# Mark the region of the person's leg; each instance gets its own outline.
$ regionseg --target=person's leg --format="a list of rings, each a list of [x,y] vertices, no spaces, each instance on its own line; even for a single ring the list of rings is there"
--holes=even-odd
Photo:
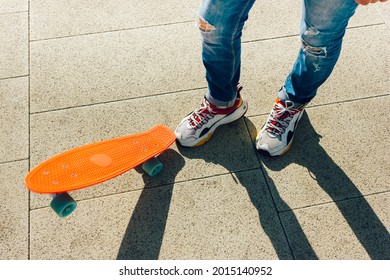
[[[227,107],[232,106],[236,97],[237,89],[238,82],[239,84],[241,60],[241,37],[244,24],[248,17],[248,14],[255,0],[203,0],[199,13],[198,23],[202,38],[202,57],[206,72],[206,77],[208,84],[208,92],[205,97],[213,104],[219,107]]]
[[[301,36],[302,44],[296,61],[291,72],[286,79],[284,86],[278,94],[278,97],[270,114],[265,124],[259,133],[256,140],[256,145],[257,149],[267,151],[271,156],[281,155],[289,150],[293,139],[294,131],[307,103],[315,96],[319,87],[324,83],[331,73],[338,59],[341,50],[342,40],[349,20],[356,10],[357,5],[354,0],[304,0],[303,11],[301,26]]]
[[[290,100],[294,102],[303,104],[309,102],[316,94],[319,87],[324,83],[331,73],[339,57],[342,45],[342,42],[349,19],[355,12],[357,5],[354,0],[304,0],[303,11],[303,15],[301,25],[301,34],[302,46],[300,50],[296,61],[291,72],[288,76],[285,82],[285,88]]]
[[[244,115],[247,110],[247,102],[243,100],[240,94],[241,86],[239,86],[241,59],[241,37],[244,24],[248,17],[248,14],[255,0],[204,0],[199,12],[198,23],[202,39],[202,57],[206,72],[206,77],[208,84],[208,90],[201,106],[183,119],[176,129],[175,132],[177,139],[181,145],[189,147],[198,146],[203,144],[209,140],[216,128],[222,125],[236,120]]]

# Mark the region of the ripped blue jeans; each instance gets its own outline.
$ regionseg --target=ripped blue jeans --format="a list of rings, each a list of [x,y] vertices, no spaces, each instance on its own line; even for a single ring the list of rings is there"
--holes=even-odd
[[[290,74],[286,78],[284,86],[290,100],[299,103],[309,102],[316,94],[318,88],[324,83],[331,73],[338,59],[341,50],[342,40],[349,20],[358,6],[354,0],[304,0],[300,34],[302,43],[297,59]],[[227,107],[233,103],[237,94],[236,87],[240,79],[241,57],[241,40],[243,27],[255,0],[203,0],[199,13],[198,22],[202,37],[202,57],[205,68],[208,85],[207,99],[216,106]]]

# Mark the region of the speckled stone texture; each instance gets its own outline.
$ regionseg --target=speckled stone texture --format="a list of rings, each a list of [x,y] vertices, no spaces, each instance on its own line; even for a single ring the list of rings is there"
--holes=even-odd
[[[158,157],[165,166],[159,176],[151,178],[137,168],[103,184],[71,193],[79,205],[73,214],[61,220],[50,208],[50,196],[28,192],[23,183],[26,173],[45,159],[66,150],[97,141],[145,131],[157,124],[164,124],[174,130],[181,119],[200,105],[207,87],[201,56],[200,34],[195,22],[200,1],[157,0],[153,1],[100,1],[0,0],[0,259],[76,260],[155,259],[263,259],[390,259],[389,166],[389,124],[386,109],[390,104],[390,35],[389,2],[359,7],[347,30],[340,59],[328,81],[319,89],[317,97],[309,104],[296,132],[293,147],[284,157],[271,158],[254,150],[254,140],[270,112],[277,93],[291,69],[300,47],[299,30],[302,1],[256,1],[243,32],[241,83],[245,86],[241,94],[248,100],[249,110],[244,118],[219,128],[208,143],[196,149],[184,148],[176,144]]]
[[[0,14],[0,52],[1,56],[0,63],[0,79],[4,78],[24,76],[28,74],[28,13],[11,13],[9,14]]]
[[[0,212],[1,216],[0,223],[0,260],[24,260],[28,258],[28,250],[29,238],[28,234],[29,224],[28,191],[23,185],[23,179],[28,169],[27,161],[19,161],[17,162],[0,164]]]

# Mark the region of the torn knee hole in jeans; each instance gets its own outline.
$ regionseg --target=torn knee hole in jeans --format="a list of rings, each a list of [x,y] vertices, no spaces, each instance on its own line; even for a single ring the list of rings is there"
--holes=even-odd
[[[303,50],[306,54],[322,58],[325,58],[327,54],[327,48],[325,47],[315,47],[310,45],[306,42],[303,39],[302,42],[302,46]]]
[[[321,71],[321,67],[320,64],[323,58],[326,58],[327,54],[327,50],[326,47],[313,47],[303,40],[302,41],[302,48],[305,55],[308,59],[307,62],[311,64],[314,69],[314,73],[315,72]]]
[[[216,30],[216,29],[213,25],[209,24],[206,20],[200,17],[198,17],[198,27],[199,27],[201,31],[208,32],[210,32]]]

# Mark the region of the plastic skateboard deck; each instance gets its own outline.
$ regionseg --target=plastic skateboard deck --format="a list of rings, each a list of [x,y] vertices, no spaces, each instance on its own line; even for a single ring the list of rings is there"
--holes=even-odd
[[[161,170],[162,164],[155,168],[159,164],[152,161],[160,154],[166,150],[172,145],[176,138],[173,132],[168,128],[162,125],[158,125],[146,132],[107,140],[79,147],[59,154],[47,160],[39,165],[29,172],[25,179],[25,184],[29,190],[39,193],[54,194],[59,194],[84,188],[104,182],[124,173],[143,163],[147,164],[150,160],[149,166],[143,167],[152,177]]]

